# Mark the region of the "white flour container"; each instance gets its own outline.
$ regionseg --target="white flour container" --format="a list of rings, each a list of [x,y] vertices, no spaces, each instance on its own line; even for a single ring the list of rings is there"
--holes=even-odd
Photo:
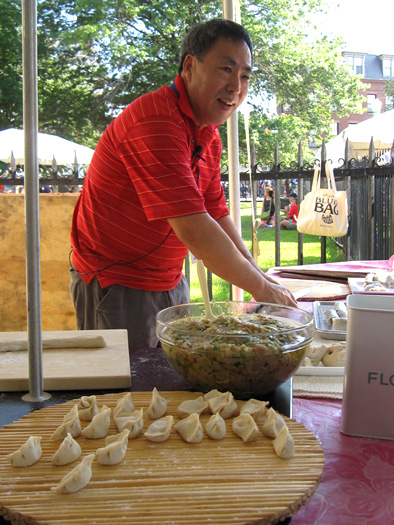
[[[341,425],[341,432],[347,435],[377,438],[394,439],[394,295],[352,294],[347,297],[348,313],[345,373]]]

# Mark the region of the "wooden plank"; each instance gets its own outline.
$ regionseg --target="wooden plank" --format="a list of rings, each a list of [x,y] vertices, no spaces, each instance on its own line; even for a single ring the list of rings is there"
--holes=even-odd
[[[143,435],[129,441],[125,459],[115,466],[103,466],[94,461],[92,479],[86,487],[75,494],[59,495],[50,490],[78,463],[61,467],[53,466],[50,459],[61,442],[49,439],[77,400],[73,400],[61,405],[51,406],[32,413],[0,431],[0,510],[6,517],[19,518],[18,523],[45,523],[51,525],[115,524],[125,523],[143,525],[194,525],[240,523],[276,523],[295,512],[307,502],[319,483],[324,464],[324,455],[320,444],[310,431],[294,420],[284,417],[295,442],[295,455],[287,460],[276,457],[271,440],[261,433],[257,441],[246,444],[232,432],[232,419],[226,420],[227,434],[223,440],[217,441],[209,439],[205,432],[205,426],[210,414],[200,416],[205,435],[200,444],[187,444],[173,429],[168,440],[162,443],[151,443]],[[30,435],[42,436],[42,456],[38,463],[28,468],[12,468],[4,455],[14,451],[26,441]],[[178,420],[176,409],[183,400],[195,398],[202,394],[187,392],[159,392],[168,402],[167,414],[174,415],[174,422]],[[79,435],[78,439],[84,455],[92,453],[104,445],[104,439],[91,440]],[[150,392],[131,392],[136,408],[148,408],[151,396]],[[97,397],[99,408],[104,404],[112,408],[123,394],[108,394]],[[112,416],[109,435],[117,432]],[[144,430],[153,422],[144,415]],[[261,430],[265,415],[257,423]],[[238,409],[244,403],[239,400]],[[82,421],[82,428],[88,424]]]
[[[300,291],[312,287],[317,286],[307,294],[297,300],[299,301],[330,300],[334,300],[345,299],[351,292],[349,286],[346,284],[337,283],[321,280],[302,279],[284,278],[277,279],[292,292]]]
[[[128,349],[127,330],[87,330],[85,331],[53,331],[43,332],[43,338],[48,337],[61,339],[73,335],[87,336],[102,335],[107,342],[107,346],[99,348],[73,348],[43,349],[43,363],[44,389],[51,390],[110,389],[128,388],[131,384],[130,362]],[[0,391],[21,391],[29,389],[28,374],[28,351],[3,352],[3,350],[0,354]],[[3,347],[6,341],[12,343],[26,337],[26,332],[1,332],[0,339]]]
[[[346,279],[349,277],[365,277],[366,274],[383,269],[387,269],[388,261],[382,260],[380,261],[374,260],[372,261],[359,261],[327,263],[308,264],[296,266],[278,266],[272,269],[272,270],[277,272],[298,275],[313,276],[316,278],[337,279],[337,278]]]

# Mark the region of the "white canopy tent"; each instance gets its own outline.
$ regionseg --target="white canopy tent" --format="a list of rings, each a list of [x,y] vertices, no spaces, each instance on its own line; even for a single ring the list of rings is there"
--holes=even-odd
[[[52,165],[54,158],[58,165],[70,165],[74,164],[76,159],[78,164],[89,164],[91,160],[94,150],[57,136],[41,133],[37,133],[37,158],[39,165]],[[24,164],[25,156],[25,140],[24,131],[10,128],[0,132],[0,160],[11,164],[13,156],[16,164]]]
[[[349,141],[350,158],[354,158],[360,160],[365,156],[369,156],[369,149],[372,137],[375,150],[380,156],[382,152],[389,152],[393,146],[394,140],[394,109],[389,111],[379,114],[358,124],[350,125],[334,138],[330,140],[325,144],[326,150],[326,158],[331,160],[334,164],[334,167],[338,167],[344,163],[338,160],[345,158],[345,150],[347,138]],[[321,147],[316,154],[317,159],[321,159]]]

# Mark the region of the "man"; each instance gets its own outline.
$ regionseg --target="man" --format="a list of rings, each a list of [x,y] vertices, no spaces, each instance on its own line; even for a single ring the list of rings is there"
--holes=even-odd
[[[74,211],[71,239],[73,250],[70,290],[74,301],[78,329],[128,328],[129,346],[156,345],[155,316],[160,309],[190,301],[188,286],[182,274],[183,261],[189,250],[215,274],[227,281],[253,294],[255,300],[293,305],[297,304],[290,292],[264,274],[250,255],[228,213],[220,180],[221,141],[217,127],[227,120],[241,104],[247,93],[252,67],[252,45],[248,33],[239,25],[227,20],[213,20],[190,29],[183,42],[179,72],[174,83],[136,99],[111,123],[99,141],[90,165],[81,195]]]
[[[281,229],[295,230],[297,227],[298,211],[297,194],[291,193],[289,197],[290,204],[285,207],[286,216],[287,217],[280,222]]]

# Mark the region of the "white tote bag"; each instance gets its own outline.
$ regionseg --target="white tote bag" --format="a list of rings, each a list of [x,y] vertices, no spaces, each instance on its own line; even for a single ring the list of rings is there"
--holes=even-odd
[[[321,178],[319,167],[315,168],[311,192],[306,195],[300,206],[297,224],[297,230],[302,233],[323,236],[340,237],[346,235],[348,228],[347,195],[345,191],[337,191],[335,181],[333,170],[330,163],[326,162],[325,166],[327,181],[327,189],[320,187]]]

